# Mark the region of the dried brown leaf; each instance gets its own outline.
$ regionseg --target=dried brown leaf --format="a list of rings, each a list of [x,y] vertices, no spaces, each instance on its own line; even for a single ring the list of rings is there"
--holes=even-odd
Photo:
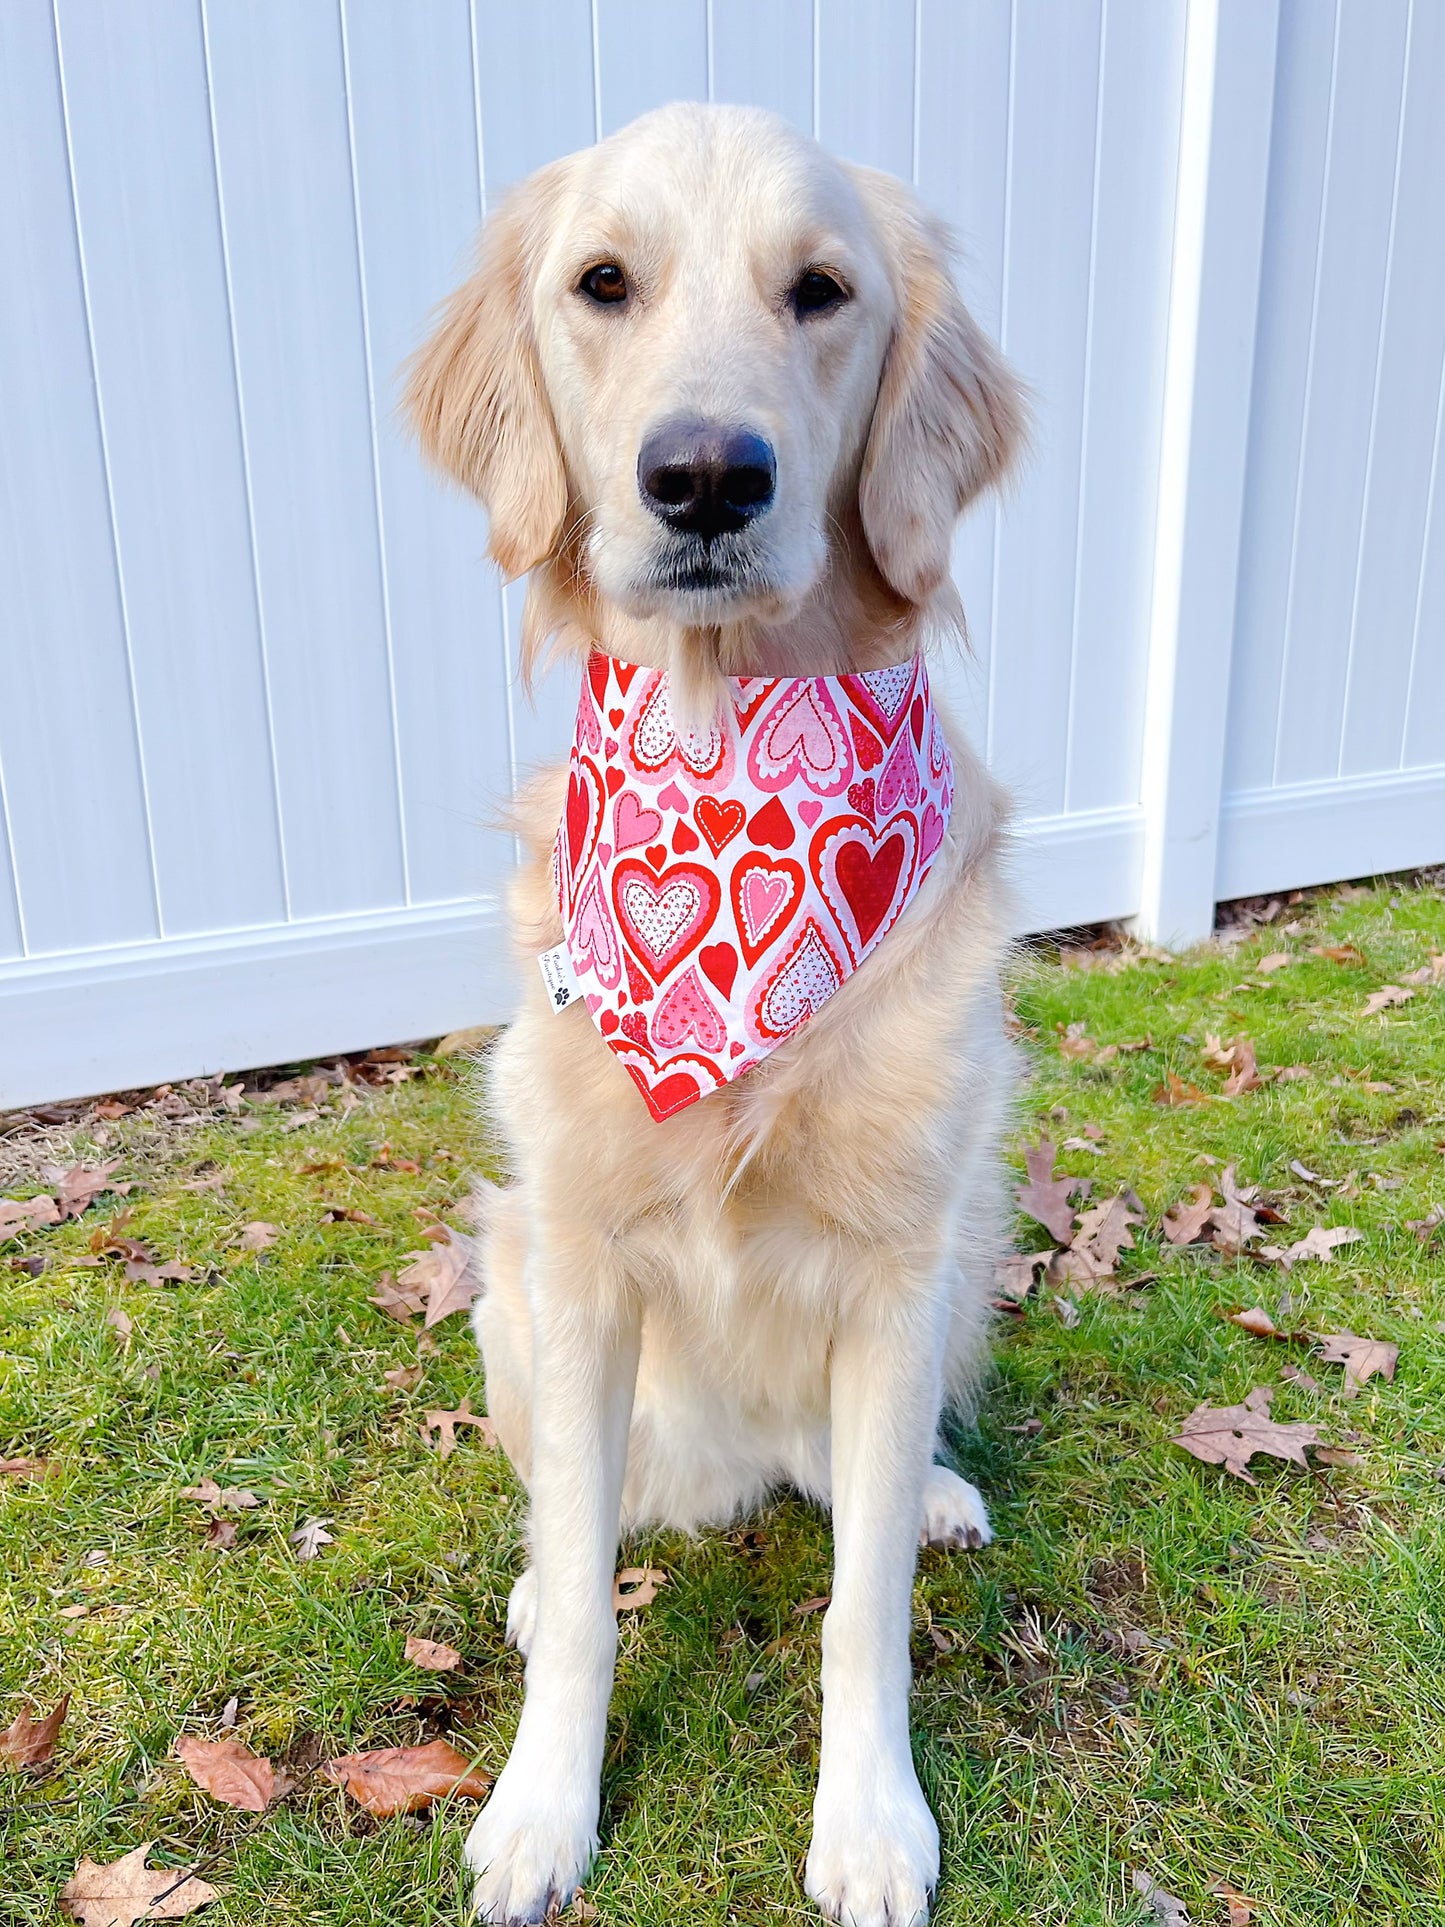
[[[1362,1014],[1366,1016],[1377,1013],[1389,1007],[1401,1005],[1413,998],[1415,994],[1414,989],[1392,984],[1387,984],[1371,994],[1366,1000]]]
[[[325,1529],[334,1521],[321,1518],[309,1518],[288,1536],[288,1542],[296,1548],[296,1557],[305,1561],[318,1557],[323,1546],[334,1543],[334,1537]]]
[[[427,1296],[423,1289],[398,1288],[391,1272],[387,1271],[377,1280],[377,1289],[368,1301],[389,1316],[403,1323],[424,1310]]]
[[[1224,1465],[1226,1470],[1252,1484],[1257,1483],[1246,1469],[1249,1459],[1261,1452],[1307,1468],[1306,1448],[1318,1443],[1318,1428],[1306,1423],[1281,1423],[1270,1416],[1271,1387],[1256,1387],[1241,1404],[1220,1409],[1201,1403],[1171,1441],[1206,1463]]]
[[[1346,1369],[1342,1390],[1345,1397],[1353,1397],[1370,1378],[1378,1374],[1388,1380],[1393,1380],[1398,1356],[1398,1347],[1392,1343],[1373,1340],[1348,1332],[1321,1335],[1319,1339],[1320,1355],[1324,1362],[1340,1364]]]
[[[410,1261],[399,1275],[398,1286],[404,1291],[425,1293],[425,1328],[429,1329],[446,1317],[469,1309],[480,1288],[480,1278],[470,1264],[470,1242],[447,1231],[444,1238],[420,1252],[408,1254]]]
[[[407,1366],[400,1366],[388,1369],[383,1374],[383,1381],[394,1390],[403,1391],[413,1390],[421,1381],[424,1375],[424,1368],[418,1364]]]
[[[1164,1213],[1161,1228],[1168,1243],[1179,1246],[1191,1244],[1203,1234],[1213,1210],[1213,1190],[1208,1183],[1200,1183],[1192,1188],[1188,1198],[1177,1202]]]
[[[135,1922],[182,1918],[219,1897],[217,1890],[188,1869],[164,1870],[146,1868],[145,1861],[152,1843],[147,1842],[106,1867],[84,1856],[60,1896],[63,1906],[84,1927],[134,1927]]]
[[[344,1787],[350,1797],[370,1813],[383,1817],[429,1808],[436,1800],[453,1795],[471,1799],[484,1799],[491,1785],[491,1776],[476,1768],[445,1740],[438,1739],[424,1746],[384,1749],[345,1756],[320,1766],[319,1774]]]
[[[280,1235],[279,1227],[265,1221],[251,1221],[243,1226],[238,1241],[238,1248],[245,1252],[260,1252],[268,1249],[275,1244]]]
[[[1259,961],[1254,967],[1256,971],[1262,974],[1270,974],[1289,965],[1293,960],[1291,953],[1276,952],[1270,954]]]
[[[659,1588],[668,1582],[668,1576],[663,1570],[648,1566],[623,1568],[615,1575],[613,1604],[615,1612],[634,1611],[644,1608],[652,1603]]]
[[[118,1306],[112,1306],[105,1315],[105,1323],[115,1334],[117,1343],[122,1350],[129,1350],[134,1325],[124,1310]]]
[[[13,1457],[0,1460],[0,1476],[27,1478],[49,1476],[54,1469],[50,1462],[42,1459],[26,1457]]]
[[[1190,1917],[1184,1903],[1161,1887],[1144,1871],[1135,1871],[1132,1883],[1154,1916],[1159,1927],[1190,1927]]]
[[[213,1479],[205,1477],[196,1485],[182,1490],[181,1496],[213,1508],[233,1510],[250,1509],[260,1506],[264,1501],[250,1488],[223,1488]]]
[[[1044,1252],[1031,1253],[1012,1253],[995,1265],[993,1279],[994,1289],[999,1297],[1010,1303],[1021,1304],[1030,1296],[1036,1284],[1040,1271],[1048,1262],[1048,1254]]]
[[[1157,1088],[1153,1094],[1153,1101],[1159,1105],[1169,1107],[1182,1107],[1211,1102],[1209,1096],[1195,1085],[1182,1079],[1172,1070],[1166,1073],[1166,1082]]]
[[[456,1649],[443,1643],[429,1640],[408,1634],[405,1639],[404,1658],[410,1663],[425,1670],[436,1672],[454,1671],[462,1665],[462,1654]]]
[[[22,1200],[0,1198],[0,1240],[11,1238],[21,1231],[38,1229],[60,1222],[61,1214],[54,1198],[47,1193]]]
[[[28,1706],[24,1706],[0,1737],[0,1760],[15,1768],[37,1768],[48,1764],[53,1755],[60,1730],[69,1709],[70,1697],[67,1693],[48,1714],[40,1717],[33,1716]]]
[[[1020,1211],[1043,1225],[1059,1244],[1068,1244],[1073,1232],[1074,1212],[1069,1200],[1080,1190],[1080,1180],[1064,1175],[1055,1175],[1056,1146],[1047,1138],[1042,1136],[1035,1145],[1025,1149],[1025,1163],[1028,1176],[1027,1183],[1016,1188],[1016,1196]]]
[[[111,1184],[110,1175],[119,1167],[120,1159],[114,1159],[94,1167],[77,1164],[64,1171],[55,1166],[46,1166],[42,1174],[46,1181],[54,1185],[56,1203],[62,1218],[79,1218],[96,1198],[107,1190],[123,1196],[130,1188],[129,1184]]]
[[[496,1447],[497,1439],[495,1425],[489,1417],[473,1414],[469,1395],[462,1402],[461,1406],[453,1410],[429,1410],[425,1412],[422,1434],[425,1443],[431,1443],[431,1433],[436,1432],[438,1449],[442,1458],[449,1458],[456,1445],[455,1433],[458,1426],[468,1425],[478,1429],[487,1447]]]
[[[1311,954],[1341,965],[1364,967],[1367,961],[1362,952],[1353,944],[1340,945],[1311,946]]]
[[[1334,1250],[1339,1246],[1360,1240],[1364,1234],[1357,1228],[1345,1226],[1337,1227],[1314,1226],[1303,1238],[1287,1248],[1265,1247],[1261,1254],[1288,1269],[1298,1262],[1310,1260],[1332,1263]]]
[[[235,1739],[208,1741],[184,1733],[175,1740],[174,1751],[195,1784],[225,1806],[255,1813],[264,1812],[286,1788],[271,1762]]]

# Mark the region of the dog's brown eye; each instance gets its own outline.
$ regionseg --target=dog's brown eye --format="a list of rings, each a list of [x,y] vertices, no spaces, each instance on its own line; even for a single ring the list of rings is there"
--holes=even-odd
[[[614,263],[602,263],[592,268],[583,276],[578,289],[599,305],[614,304],[625,300],[628,291],[626,279],[621,269]]]
[[[793,288],[791,298],[795,313],[801,318],[835,307],[848,299],[846,291],[832,275],[820,269],[810,269],[801,276]]]

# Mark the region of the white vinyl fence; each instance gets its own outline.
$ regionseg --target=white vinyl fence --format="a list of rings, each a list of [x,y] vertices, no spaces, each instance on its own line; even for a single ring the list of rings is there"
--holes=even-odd
[[[504,591],[483,561],[481,512],[428,479],[395,422],[396,370],[461,272],[484,206],[529,170],[679,96],[765,103],[839,152],[908,177],[962,235],[966,293],[1035,393],[1035,457],[1009,502],[965,523],[956,556],[977,657],[951,675],[969,727],[1019,799],[1019,872],[1030,928],[1125,916],[1166,941],[1202,935],[1215,898],[1445,858],[1445,490],[1438,489],[1445,334],[1445,8],[1433,0],[135,0],[3,0],[0,25],[0,1107],[424,1035],[505,1015],[510,993],[498,893],[512,850],[486,818],[517,772],[566,740],[571,693],[554,686],[529,710],[512,676],[520,587]]]

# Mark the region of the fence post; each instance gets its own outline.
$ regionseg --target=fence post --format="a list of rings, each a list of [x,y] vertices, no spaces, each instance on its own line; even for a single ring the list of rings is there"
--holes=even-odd
[[[1132,927],[1149,940],[1180,946],[1207,936],[1212,926],[1229,686],[1272,120],[1280,0],[1188,0],[1147,673],[1141,799],[1146,816],[1141,905]]]

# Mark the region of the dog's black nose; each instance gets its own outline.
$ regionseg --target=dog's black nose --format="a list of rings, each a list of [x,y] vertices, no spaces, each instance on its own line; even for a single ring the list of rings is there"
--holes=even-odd
[[[696,534],[706,542],[743,527],[769,508],[775,490],[776,460],[769,442],[750,430],[697,421],[673,421],[651,431],[644,440],[638,460],[638,483],[645,506],[671,528]]]

